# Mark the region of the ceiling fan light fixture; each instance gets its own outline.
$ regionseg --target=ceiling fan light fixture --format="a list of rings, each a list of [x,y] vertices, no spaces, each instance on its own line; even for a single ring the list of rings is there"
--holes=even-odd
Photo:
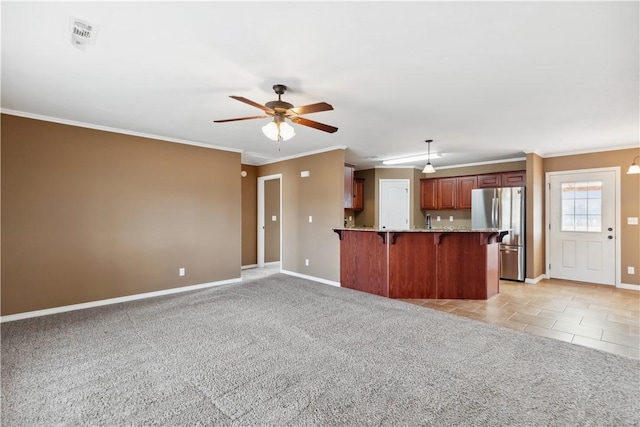
[[[265,136],[270,139],[274,141],[285,141],[290,139],[295,135],[295,131],[293,127],[284,121],[278,122],[277,123],[275,119],[266,125],[262,127],[262,131]]]

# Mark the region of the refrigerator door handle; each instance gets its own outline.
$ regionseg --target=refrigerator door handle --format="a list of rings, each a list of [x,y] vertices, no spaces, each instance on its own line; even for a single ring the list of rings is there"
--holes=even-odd
[[[493,199],[492,197],[492,228],[498,228],[498,213],[499,215],[498,208],[498,199],[494,197]]]

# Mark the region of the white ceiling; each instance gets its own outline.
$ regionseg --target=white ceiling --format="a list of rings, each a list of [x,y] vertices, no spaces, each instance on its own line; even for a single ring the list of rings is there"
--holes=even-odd
[[[6,112],[242,151],[242,162],[256,165],[337,146],[347,146],[347,159],[360,169],[380,165],[383,159],[426,152],[425,139],[434,139],[431,150],[444,156],[431,162],[437,167],[518,158],[533,150],[544,156],[640,146],[639,71],[639,2],[628,2],[90,2],[2,2],[2,110]],[[268,119],[213,124],[213,120],[262,114],[260,110],[227,97],[239,95],[262,104],[277,98],[271,87],[278,82],[291,87],[282,99],[299,106],[326,100],[335,110],[304,116],[340,128],[334,135],[294,124],[297,136],[280,144],[266,139],[260,129]],[[75,16],[100,27],[95,45],[83,51],[71,45],[71,20]]]

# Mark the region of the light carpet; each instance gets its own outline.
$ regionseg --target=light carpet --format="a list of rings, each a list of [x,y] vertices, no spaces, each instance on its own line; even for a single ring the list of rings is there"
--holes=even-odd
[[[640,361],[523,333],[352,290],[337,288],[278,273],[260,280],[156,298],[2,324],[1,399],[2,426],[105,425],[119,426],[272,425],[309,425],[566,426],[639,426]]]

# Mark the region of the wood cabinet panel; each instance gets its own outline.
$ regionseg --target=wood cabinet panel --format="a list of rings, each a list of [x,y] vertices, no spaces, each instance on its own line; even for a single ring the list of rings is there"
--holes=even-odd
[[[457,178],[442,178],[437,180],[437,209],[456,209]]]
[[[353,209],[353,199],[354,171],[354,167],[348,164],[344,164],[344,209]]]
[[[515,187],[526,186],[526,171],[516,171],[514,172],[507,172],[502,174],[502,187]]]
[[[420,179],[420,204],[421,210],[437,210],[437,179]]]
[[[480,175],[477,177],[478,181],[478,188],[496,188],[502,186],[502,174],[498,173],[490,174]]]
[[[442,235],[437,249],[438,281],[437,299],[486,299],[498,293],[499,281],[498,261],[499,249],[499,243],[493,243],[487,244],[484,240],[485,234],[467,233],[450,233]]]
[[[434,243],[435,234],[407,233],[399,233],[394,243],[390,248],[389,257],[389,290],[391,298],[402,298],[433,299],[437,297],[436,245]]]
[[[387,246],[380,235],[375,232],[346,231],[341,233],[340,252],[340,260],[341,264],[340,273],[341,286],[381,296],[389,297],[389,290],[387,276],[388,267],[387,258]]]
[[[364,210],[364,184],[365,180],[360,178],[355,178],[353,186],[353,210]]]
[[[457,177],[457,190],[456,209],[471,209],[472,189],[478,188],[477,183],[477,176],[465,176],[463,177]]]

